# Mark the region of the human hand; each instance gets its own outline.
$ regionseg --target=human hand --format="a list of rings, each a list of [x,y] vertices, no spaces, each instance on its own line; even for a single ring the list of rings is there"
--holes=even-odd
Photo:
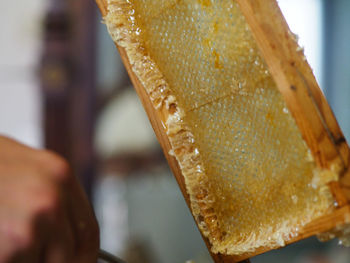
[[[52,263],[96,263],[99,244],[99,229],[93,211],[85,195],[76,178],[70,174],[69,167],[65,160],[53,153],[46,151],[32,149],[0,135],[0,263],[35,263],[39,262]]]

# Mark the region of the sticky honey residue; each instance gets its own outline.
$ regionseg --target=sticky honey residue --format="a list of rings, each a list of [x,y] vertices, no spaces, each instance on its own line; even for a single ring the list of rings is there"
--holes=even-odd
[[[215,59],[214,67],[217,69],[222,69],[223,67],[220,61],[220,57],[218,53],[214,50],[213,51],[213,55]]]
[[[207,7],[211,6],[212,2],[211,4],[211,0],[198,0],[198,1],[203,7]]]
[[[192,212],[202,232],[210,240],[212,252],[233,255],[251,252],[260,247],[279,247],[297,235],[302,226],[327,213],[334,202],[327,183],[338,178],[337,172],[318,169],[285,103],[274,82],[237,5],[234,1],[212,0],[164,1],[160,0],[108,0],[109,13],[105,18],[110,34],[116,43],[125,48],[133,70],[147,91],[155,107],[159,111],[172,147],[170,153],[176,157],[182,172],[190,198]]]

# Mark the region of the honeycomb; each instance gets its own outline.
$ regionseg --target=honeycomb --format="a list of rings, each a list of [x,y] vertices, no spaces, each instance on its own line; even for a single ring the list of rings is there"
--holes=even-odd
[[[260,247],[279,247],[297,235],[302,226],[330,211],[334,201],[326,183],[337,179],[336,173],[320,171],[317,167],[259,51],[248,26],[235,1],[217,0],[108,0],[109,12],[105,20],[113,40],[120,46],[125,48],[134,72],[138,77],[152,100],[155,108],[166,115],[164,123],[172,148],[171,152],[177,159],[185,180],[191,203],[191,209],[199,227],[210,243],[212,252],[233,255],[254,251]]]

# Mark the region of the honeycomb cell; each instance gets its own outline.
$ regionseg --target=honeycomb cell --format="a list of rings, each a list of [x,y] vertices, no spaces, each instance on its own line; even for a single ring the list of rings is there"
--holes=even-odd
[[[158,93],[156,106],[172,104],[176,105],[176,113],[170,112],[167,123],[168,135],[173,147],[172,153],[176,156],[182,170],[191,199],[192,211],[204,235],[209,239],[214,253],[233,254],[237,255],[246,252],[251,252],[260,247],[272,247],[283,246],[286,241],[298,234],[300,227],[327,212],[334,202],[326,184],[337,177],[318,170],[300,133],[258,49],[247,24],[235,1],[219,0],[176,0],[171,1],[129,0],[108,0],[112,7],[106,21],[113,39],[126,49],[135,72],[151,96]],[[329,176],[321,179],[322,184],[315,186],[312,182],[320,176]]]

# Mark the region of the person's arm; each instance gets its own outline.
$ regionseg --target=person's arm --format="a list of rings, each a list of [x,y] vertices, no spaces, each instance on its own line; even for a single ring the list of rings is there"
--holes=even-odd
[[[33,149],[25,146],[5,137],[0,136],[0,263],[18,263],[22,262],[29,263],[39,262],[52,263],[96,263],[99,245],[99,229],[92,209],[84,193],[77,180],[70,172],[69,166],[65,160],[51,152]]]

